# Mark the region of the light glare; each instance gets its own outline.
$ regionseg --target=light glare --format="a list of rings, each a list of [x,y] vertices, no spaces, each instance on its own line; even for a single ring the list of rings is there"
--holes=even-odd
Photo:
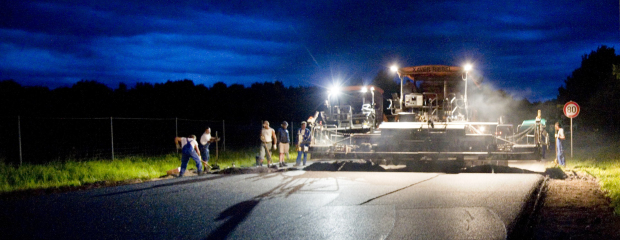
[[[398,66],[394,65],[393,64],[390,68],[391,72],[397,72],[398,70]]]
[[[464,70],[468,72],[468,71],[472,70],[473,66],[471,64],[467,64],[464,66]]]
[[[340,91],[338,86],[332,86],[329,91],[329,94],[332,96],[336,96],[340,93],[338,92]]]

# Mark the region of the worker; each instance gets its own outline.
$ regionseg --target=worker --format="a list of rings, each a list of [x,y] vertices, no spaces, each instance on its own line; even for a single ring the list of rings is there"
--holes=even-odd
[[[406,82],[403,87],[403,96],[410,93],[411,93],[415,92],[413,91],[414,87],[413,82],[409,79],[407,79]]]
[[[261,166],[263,161],[265,157],[266,156],[268,160],[268,167],[272,166],[271,165],[271,147],[275,150],[277,149],[277,140],[276,136],[275,131],[274,129],[269,127],[269,122],[264,120],[263,124],[263,128],[261,129],[260,140],[261,138],[261,143],[259,155],[259,161],[258,165]]]
[[[308,120],[306,121],[307,123],[307,127],[313,127],[316,119],[312,116],[309,116]]]
[[[562,143],[565,138],[563,128],[561,128],[559,122],[555,122],[555,130],[558,132],[555,134],[556,144],[556,155],[558,164],[564,167],[565,167],[565,158]]]
[[[303,165],[306,166],[308,148],[311,141],[311,136],[310,132],[311,132],[309,128],[306,128],[307,123],[303,120],[301,123],[301,128],[299,129],[297,134],[298,138],[297,145],[296,145],[298,153],[295,166],[300,166],[302,154],[303,154]]]
[[[542,159],[545,159],[546,157],[546,151],[549,146],[549,135],[546,129],[545,125],[543,125],[542,135],[542,139],[543,143],[542,144]]]
[[[210,143],[217,141],[219,141],[219,138],[212,137],[211,135],[211,131],[210,127],[206,127],[205,131],[201,137],[200,141],[201,147],[201,152],[202,162],[204,166],[204,171],[207,172],[211,169],[210,165],[208,164],[209,158],[209,149]]]
[[[179,177],[183,176],[186,170],[189,159],[190,157],[196,162],[197,172],[198,175],[201,175],[202,171],[202,166],[200,156],[200,151],[198,145],[196,141],[196,135],[191,135],[188,137],[175,137],[175,144],[177,147],[182,149],[181,166],[179,173]]]
[[[279,149],[279,167],[283,167],[287,166],[284,156],[289,152],[289,146],[290,142],[289,133],[287,129],[288,123],[284,120],[281,125],[281,128],[278,129],[277,136],[278,143]]]

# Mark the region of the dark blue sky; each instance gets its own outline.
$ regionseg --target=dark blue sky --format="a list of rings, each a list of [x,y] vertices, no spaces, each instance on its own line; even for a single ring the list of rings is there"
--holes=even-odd
[[[614,0],[592,1],[549,0],[545,1],[498,1],[494,0],[468,1],[382,1],[220,1],[150,1],[128,0],[66,1],[17,1],[3,0],[0,4],[0,79],[13,79],[22,85],[69,86],[82,79],[96,80],[116,89],[120,81],[132,86],[137,82],[164,82],[168,80],[191,79],[196,83],[210,86],[219,81],[249,85],[254,82],[281,81],[288,86],[327,86],[332,79],[362,79],[369,82],[379,71],[395,63],[404,66],[435,64],[458,65],[473,62],[476,73],[495,88],[503,89],[519,98],[524,97],[532,101],[554,99],[563,81],[581,64],[581,57],[602,45],[617,48],[620,42],[619,2]]]

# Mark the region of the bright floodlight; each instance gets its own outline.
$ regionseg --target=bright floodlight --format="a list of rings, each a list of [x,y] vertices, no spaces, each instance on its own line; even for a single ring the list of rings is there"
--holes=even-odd
[[[398,70],[398,66],[394,65],[393,64],[390,68],[391,71],[393,72],[397,72]]]
[[[333,96],[337,96],[339,93],[339,87],[337,86],[332,86],[329,91],[329,94]]]
[[[376,89],[373,87],[371,87],[370,90],[373,91]]]
[[[362,87],[361,91],[362,93],[366,93],[368,91],[366,87],[364,87],[366,86]]]
[[[467,64],[464,66],[464,70],[468,72],[468,71],[472,70],[473,66],[471,64]]]

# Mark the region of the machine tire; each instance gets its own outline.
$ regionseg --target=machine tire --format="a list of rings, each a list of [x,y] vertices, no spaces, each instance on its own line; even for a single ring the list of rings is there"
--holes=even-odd
[[[416,170],[416,168],[419,168],[421,163],[420,161],[406,161],[406,169],[409,170]]]
[[[443,171],[447,173],[455,174],[460,173],[461,169],[464,165],[464,160],[454,160],[456,161],[451,161],[445,164],[444,167]]]

